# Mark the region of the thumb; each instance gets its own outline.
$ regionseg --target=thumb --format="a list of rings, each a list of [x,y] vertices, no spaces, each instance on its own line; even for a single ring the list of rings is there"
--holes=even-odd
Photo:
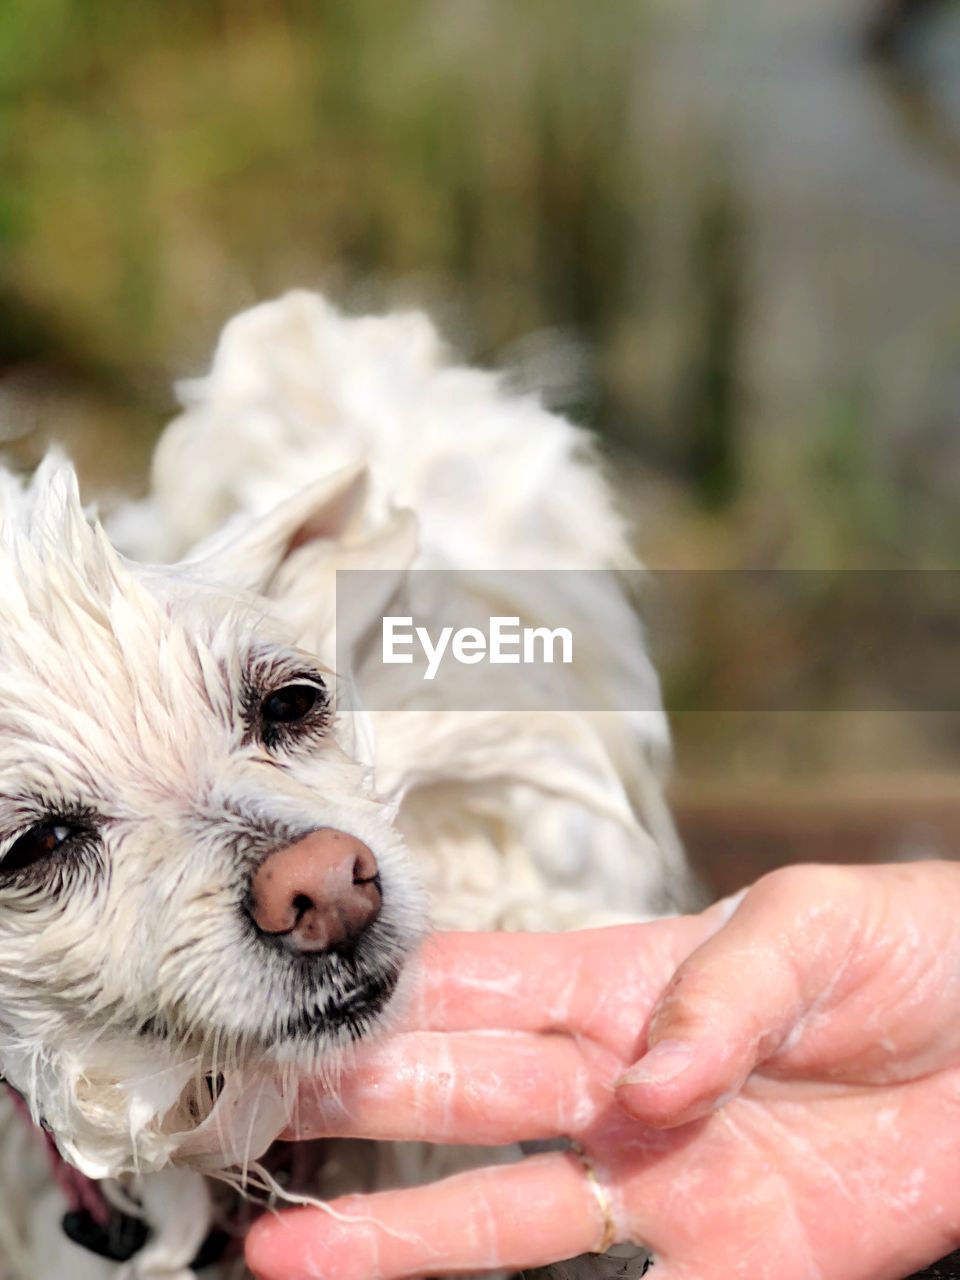
[[[623,1108],[638,1119],[656,1128],[670,1128],[706,1116],[738,1093],[755,1067],[776,1053],[836,968],[838,952],[844,951],[850,934],[841,914],[824,926],[822,888],[809,868],[806,877],[779,871],[759,882],[739,902],[718,904],[713,910],[721,919],[718,931],[687,958],[676,973],[655,1008],[650,1023],[647,1052],[617,1083],[617,1099]],[[813,889],[820,928],[810,931],[810,912],[804,909]]]

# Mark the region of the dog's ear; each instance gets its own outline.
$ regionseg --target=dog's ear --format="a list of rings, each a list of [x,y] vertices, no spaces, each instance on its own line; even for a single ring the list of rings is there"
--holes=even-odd
[[[265,515],[239,529],[232,523],[193,549],[188,561],[204,578],[241,590],[268,596],[277,577],[295,554],[305,548],[321,545],[331,546],[361,535],[363,509],[368,487],[368,472],[364,466],[353,466],[334,473],[302,489]]]

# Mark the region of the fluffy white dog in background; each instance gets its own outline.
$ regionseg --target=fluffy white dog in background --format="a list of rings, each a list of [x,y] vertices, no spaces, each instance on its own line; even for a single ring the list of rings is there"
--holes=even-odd
[[[184,411],[160,440],[148,499],[115,512],[104,531],[81,507],[70,467],[49,458],[29,483],[0,474],[0,1067],[67,1159],[149,1229],[127,1262],[107,1263],[61,1236],[59,1191],[43,1179],[37,1135],[8,1119],[5,1126],[3,1247],[8,1277],[186,1276],[216,1214],[205,1174],[251,1165],[289,1121],[297,1076],[328,1073],[345,1045],[375,1033],[428,920],[439,927],[554,929],[659,913],[683,902],[687,879],[660,789],[668,735],[638,621],[612,575],[589,606],[595,623],[573,666],[594,711],[342,710],[330,700],[336,680],[335,572],[339,569],[626,569],[633,565],[623,527],[581,433],[530,398],[509,397],[494,375],[448,366],[432,326],[418,313],[349,320],[316,295],[296,294],[245,313],[226,326],[209,376],[182,389]],[[557,599],[554,612],[584,610],[583,601]]]

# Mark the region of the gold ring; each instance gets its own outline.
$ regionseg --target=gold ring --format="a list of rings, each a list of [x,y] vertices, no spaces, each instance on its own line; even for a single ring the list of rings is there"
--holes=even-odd
[[[579,1160],[587,1183],[599,1207],[603,1225],[603,1232],[599,1244],[589,1252],[599,1254],[606,1253],[616,1240],[616,1226],[608,1197],[598,1177],[592,1161],[580,1144],[573,1144],[573,1150]]]

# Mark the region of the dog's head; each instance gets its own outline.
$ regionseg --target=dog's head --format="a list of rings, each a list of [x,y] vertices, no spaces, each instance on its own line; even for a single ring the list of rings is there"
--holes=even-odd
[[[207,1074],[273,1064],[315,1069],[328,1053],[375,1027],[422,927],[422,903],[386,806],[376,795],[357,746],[353,719],[337,713],[329,644],[318,639],[333,630],[328,559],[355,507],[359,479],[349,475],[301,495],[271,516],[204,549],[173,570],[126,563],[82,512],[69,469],[51,462],[26,489],[6,476],[0,493],[0,1058],[11,1080],[56,1127],[63,1122],[65,1077],[76,1095],[103,1078],[122,1093],[124,1072],[199,1062]]]

